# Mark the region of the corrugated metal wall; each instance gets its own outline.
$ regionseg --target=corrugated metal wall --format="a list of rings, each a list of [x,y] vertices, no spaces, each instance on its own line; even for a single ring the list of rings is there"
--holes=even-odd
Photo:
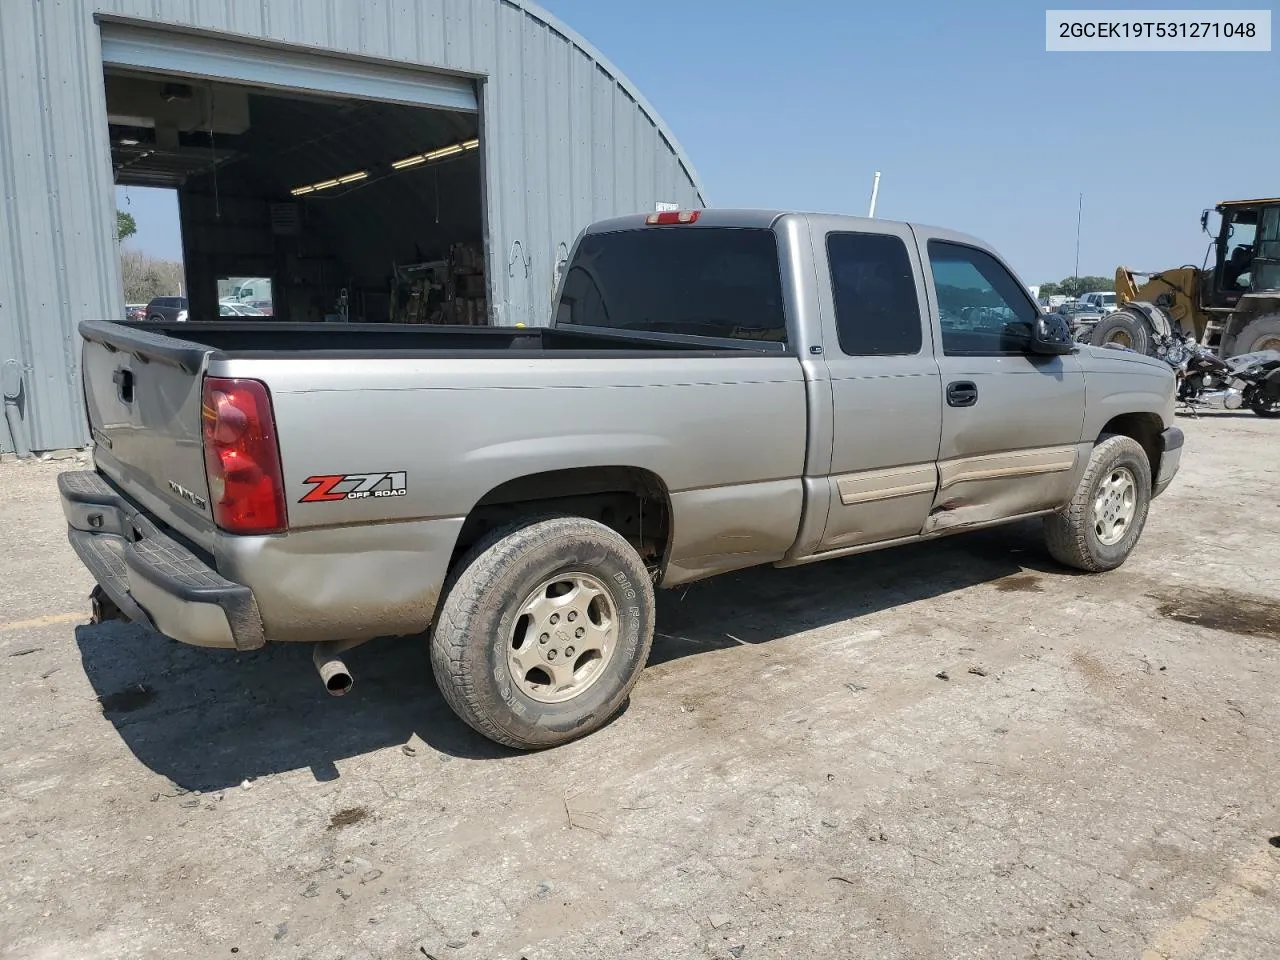
[[[497,323],[544,323],[549,316],[555,265],[580,228],[593,219],[650,209],[659,200],[700,207],[706,200],[686,157],[639,94],[586,42],[532,3],[503,0],[3,0],[0,4],[0,187],[4,198],[0,237],[0,371],[7,416],[0,418],[0,452],[75,447],[86,441],[78,376],[76,324],[85,318],[117,316],[121,303],[114,235],[114,199],[96,13],[179,26],[483,75],[488,224]]]

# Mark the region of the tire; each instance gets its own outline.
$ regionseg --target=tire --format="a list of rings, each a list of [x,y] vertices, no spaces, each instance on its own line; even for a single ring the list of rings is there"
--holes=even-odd
[[[1117,343],[1142,354],[1149,354],[1151,339],[1151,331],[1146,319],[1127,310],[1118,310],[1100,319],[1094,327],[1090,340],[1093,346],[1103,346],[1108,343]]]
[[[1235,338],[1231,347],[1232,356],[1252,353],[1267,349],[1280,350],[1280,313],[1258,317],[1245,326]]]
[[[159,323],[164,323],[164,318],[157,314],[153,314],[147,318],[148,322]]]
[[[1148,515],[1152,489],[1151,467],[1144,449],[1131,437],[1105,434],[1095,447],[1072,500],[1062,511],[1045,517],[1044,526],[1046,545],[1053,558],[1064,565],[1087,572],[1100,572],[1114,569],[1123,564],[1139,540]],[[1110,521],[1109,507],[1099,515],[1098,506],[1108,492],[1107,485],[1124,470],[1133,484],[1132,514],[1123,530],[1110,526],[1119,539],[1108,543],[1099,533],[1100,527],[1106,530]],[[1120,508],[1119,513],[1127,513],[1127,508]]]
[[[1250,409],[1258,416],[1265,419],[1273,419],[1280,418],[1280,401],[1270,399],[1263,395],[1260,388],[1255,388],[1248,400]]]
[[[501,744],[520,749],[540,749],[561,745],[597,730],[618,712],[641,674],[652,643],[655,615],[654,589],[644,563],[629,543],[614,530],[584,518],[563,516],[530,520],[494,533],[477,544],[461,562],[438,614],[430,645],[433,672],[445,701],[472,729]],[[600,644],[600,651],[580,650],[576,645]]]

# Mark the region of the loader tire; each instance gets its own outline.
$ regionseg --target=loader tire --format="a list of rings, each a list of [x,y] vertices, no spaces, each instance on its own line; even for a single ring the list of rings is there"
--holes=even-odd
[[[1090,342],[1095,346],[1103,346],[1110,343],[1125,347],[1141,354],[1149,354],[1152,339],[1150,326],[1146,318],[1124,309],[1115,311],[1099,320],[1093,329]]]
[[[652,582],[640,555],[613,529],[582,517],[556,516],[527,520],[484,537],[461,561],[439,611],[430,646],[433,673],[445,701],[470,727],[499,744],[529,750],[558,746],[591,733],[609,721],[623,705],[645,666],[653,638],[655,605]]]
[[[1129,436],[1104,434],[1094,448],[1074,496],[1065,509],[1044,518],[1045,543],[1053,558],[1067,566],[1087,572],[1099,572],[1115,569],[1125,561],[1138,542],[1147,518],[1152,492],[1151,467],[1143,447]]]
[[[1245,326],[1235,338],[1231,348],[1232,355],[1242,355],[1267,350],[1280,350],[1280,314],[1270,314],[1255,319]]]

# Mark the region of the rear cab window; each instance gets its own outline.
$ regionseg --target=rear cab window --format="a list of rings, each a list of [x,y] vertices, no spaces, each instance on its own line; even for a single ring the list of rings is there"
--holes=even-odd
[[[893,235],[861,233],[830,233],[826,241],[839,344],[846,356],[895,356],[920,354],[923,344],[923,320],[919,305],[911,261],[902,238]]]
[[[770,229],[676,225],[584,235],[566,272],[556,312],[556,326],[579,326],[640,333],[684,335],[726,340],[740,340],[787,344],[787,332],[776,235]]]

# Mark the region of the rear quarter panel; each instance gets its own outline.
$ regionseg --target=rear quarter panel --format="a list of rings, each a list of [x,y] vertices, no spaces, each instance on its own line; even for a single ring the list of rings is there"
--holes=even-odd
[[[307,583],[325,582],[331,593],[324,606],[369,605],[362,597],[386,584],[409,620],[433,606],[463,519],[490,490],[519,477],[576,467],[625,466],[649,470],[664,480],[672,501],[673,527],[665,584],[781,558],[795,539],[803,504],[802,483],[806,444],[806,386],[796,357],[745,355],[740,356],[625,358],[602,356],[521,358],[353,359],[325,365],[314,359],[237,359],[218,362],[216,375],[254,377],[270,384],[287,491],[290,534],[249,550],[239,543],[229,565],[282,593],[278,607],[294,617],[315,601]],[[404,496],[304,503],[314,476],[404,473]],[[354,578],[349,587],[332,571],[340,564]],[[273,598],[258,599],[267,618]],[[361,565],[375,572],[373,578],[353,572]],[[294,576],[308,566],[310,577]]]

